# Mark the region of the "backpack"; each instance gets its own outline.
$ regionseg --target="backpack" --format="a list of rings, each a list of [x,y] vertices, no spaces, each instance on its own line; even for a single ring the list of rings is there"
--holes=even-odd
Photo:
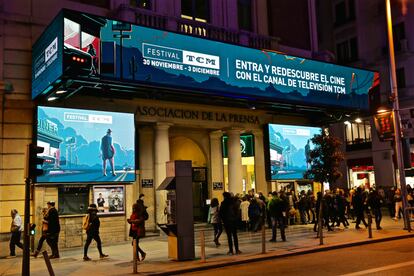
[[[88,213],[87,215],[83,217],[82,224],[82,229],[86,230],[87,231],[90,227],[90,216]]]
[[[143,215],[144,220],[148,220],[149,219],[149,215],[146,209],[145,208]]]

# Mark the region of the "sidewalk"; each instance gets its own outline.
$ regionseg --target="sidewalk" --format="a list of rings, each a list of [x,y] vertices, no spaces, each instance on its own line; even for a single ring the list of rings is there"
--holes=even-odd
[[[201,230],[196,231],[196,260],[181,262],[168,260],[167,252],[168,248],[167,240],[165,236],[146,238],[141,241],[141,246],[147,253],[147,259],[138,265],[138,270],[141,275],[170,275],[228,265],[300,254],[304,254],[336,248],[358,245],[371,242],[377,242],[396,239],[414,237],[414,232],[410,233],[402,229],[403,224],[401,220],[397,222],[385,217],[382,224],[383,230],[373,230],[373,239],[368,239],[368,229],[355,230],[355,224],[351,224],[349,229],[335,228],[334,232],[324,231],[324,245],[320,246],[312,225],[301,225],[289,226],[286,230],[287,242],[268,243],[271,233],[270,229],[266,229],[266,253],[261,255],[261,233],[239,232],[239,240],[241,255],[227,256],[227,240],[224,232],[220,239],[222,244],[219,248],[214,246],[211,227],[205,227],[206,245],[206,262],[202,263],[200,259],[199,234]],[[104,241],[103,248],[105,253],[110,255],[108,259],[99,260],[98,253],[95,247],[90,248],[89,255],[94,261],[87,262],[82,261],[83,248],[61,250],[61,259],[51,261],[56,275],[123,275],[132,274],[132,248],[130,242],[112,246],[106,246]],[[0,275],[20,275],[21,267],[21,257],[13,259],[0,259]],[[43,258],[31,259],[31,275],[48,275]]]

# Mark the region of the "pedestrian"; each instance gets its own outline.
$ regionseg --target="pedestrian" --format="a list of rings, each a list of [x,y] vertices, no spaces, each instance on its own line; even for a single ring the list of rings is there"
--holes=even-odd
[[[239,215],[239,206],[236,202],[236,199],[228,192],[224,192],[223,195],[224,199],[221,203],[219,213],[225,229],[227,235],[229,250],[227,254],[232,256],[234,253],[239,254],[243,253],[239,249],[237,231],[237,226]],[[234,243],[235,251],[233,251],[233,241]]]
[[[42,210],[43,220],[42,218],[42,223],[41,236],[38,242],[38,244],[37,248],[33,254],[32,256],[36,258],[40,252],[42,248],[43,244],[47,237],[48,224],[47,222],[48,212],[48,208],[43,208]]]
[[[383,203],[383,199],[382,198],[379,194],[377,190],[373,190],[368,196],[367,203],[373,212],[375,220],[377,230],[381,230],[382,229],[380,225],[381,223],[382,217],[381,208]]]
[[[241,213],[241,220],[243,225],[243,229],[244,227],[245,231],[247,231],[249,227],[248,225],[249,223],[249,218],[248,211],[250,203],[246,196],[244,196],[240,205]]]
[[[222,230],[222,225],[219,214],[219,202],[217,198],[213,198],[210,205],[209,212],[209,223],[213,224],[214,232],[214,241],[216,245],[216,246],[220,246],[219,238],[222,233],[223,229]]]
[[[251,199],[250,202],[248,209],[248,213],[250,225],[250,230],[254,232],[257,232],[258,229],[261,221],[261,216],[262,212],[261,209],[261,205],[259,202],[260,200],[257,194],[257,198],[256,196]]]
[[[401,191],[398,187],[395,191],[394,199],[395,203],[395,216],[394,220],[399,220],[397,219],[401,218],[400,211],[402,214],[402,198]]]
[[[364,198],[362,192],[362,188],[360,187],[358,187],[353,197],[352,201],[352,205],[353,205],[356,217],[356,229],[360,229],[359,224],[362,222],[366,228],[368,225],[365,220],[364,215]]]
[[[269,213],[272,223],[272,237],[269,242],[276,242],[276,236],[277,228],[279,228],[281,233],[281,240],[286,241],[285,229],[285,225],[284,224],[285,220],[284,218],[286,213],[285,211],[287,207],[286,206],[286,202],[281,199],[278,195],[276,191],[272,193],[273,196],[271,200],[269,201],[268,206]]]
[[[142,200],[142,204],[138,203],[133,204],[132,211],[132,213],[130,217],[127,221],[131,226],[130,235],[136,242],[136,249],[137,251],[135,252],[138,260],[144,261],[146,254],[140,247],[139,244],[139,239],[145,237],[145,216],[144,218],[145,207]],[[141,259],[139,255],[139,254],[141,254]]]
[[[47,202],[48,210],[48,215],[46,219],[46,221],[48,225],[46,233],[46,239],[47,243],[51,249],[52,250],[52,254],[49,258],[51,259],[60,258],[58,247],[58,243],[60,230],[59,216],[58,212],[55,207],[55,202],[53,201],[49,201]]]
[[[11,231],[11,236],[9,246],[10,250],[10,254],[9,258],[11,258],[16,257],[15,248],[16,246],[22,249],[23,249],[23,245],[20,240],[21,238],[22,224],[22,220],[16,209],[11,209],[11,217],[12,219],[10,231]]]
[[[96,204],[90,204],[87,211],[89,213],[86,215],[90,217],[88,218],[87,219],[87,226],[85,230],[86,230],[87,237],[86,242],[84,248],[84,255],[83,260],[85,261],[89,261],[92,259],[87,256],[89,245],[91,244],[92,240],[95,240],[97,244],[97,248],[99,252],[100,256],[101,259],[109,256],[105,254],[102,251],[102,243],[99,234],[100,222],[98,214],[97,216],[98,211],[97,206]]]

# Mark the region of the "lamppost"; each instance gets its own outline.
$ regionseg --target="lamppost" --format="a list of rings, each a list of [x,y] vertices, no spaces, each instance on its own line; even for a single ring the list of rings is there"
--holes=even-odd
[[[410,223],[408,214],[406,209],[408,205],[407,202],[407,193],[405,177],[402,146],[401,142],[401,130],[399,112],[399,102],[397,84],[396,71],[394,50],[394,46],[392,26],[392,18],[390,0],[385,0],[386,9],[387,27],[387,31],[389,51],[389,63],[390,79],[391,91],[393,99],[393,112],[394,134],[394,153],[396,157],[398,174],[397,181],[399,180],[403,205],[403,209],[404,229],[411,231]],[[394,214],[397,216],[400,214]]]

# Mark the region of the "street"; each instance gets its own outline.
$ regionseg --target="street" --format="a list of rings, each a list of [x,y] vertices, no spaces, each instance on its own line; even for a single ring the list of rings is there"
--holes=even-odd
[[[239,265],[193,273],[188,273],[187,275],[258,275],[297,275],[368,275],[413,275],[414,263],[413,253],[414,253],[414,239],[404,239],[400,240],[366,245],[316,253],[278,259],[274,259],[267,261],[255,262]]]

